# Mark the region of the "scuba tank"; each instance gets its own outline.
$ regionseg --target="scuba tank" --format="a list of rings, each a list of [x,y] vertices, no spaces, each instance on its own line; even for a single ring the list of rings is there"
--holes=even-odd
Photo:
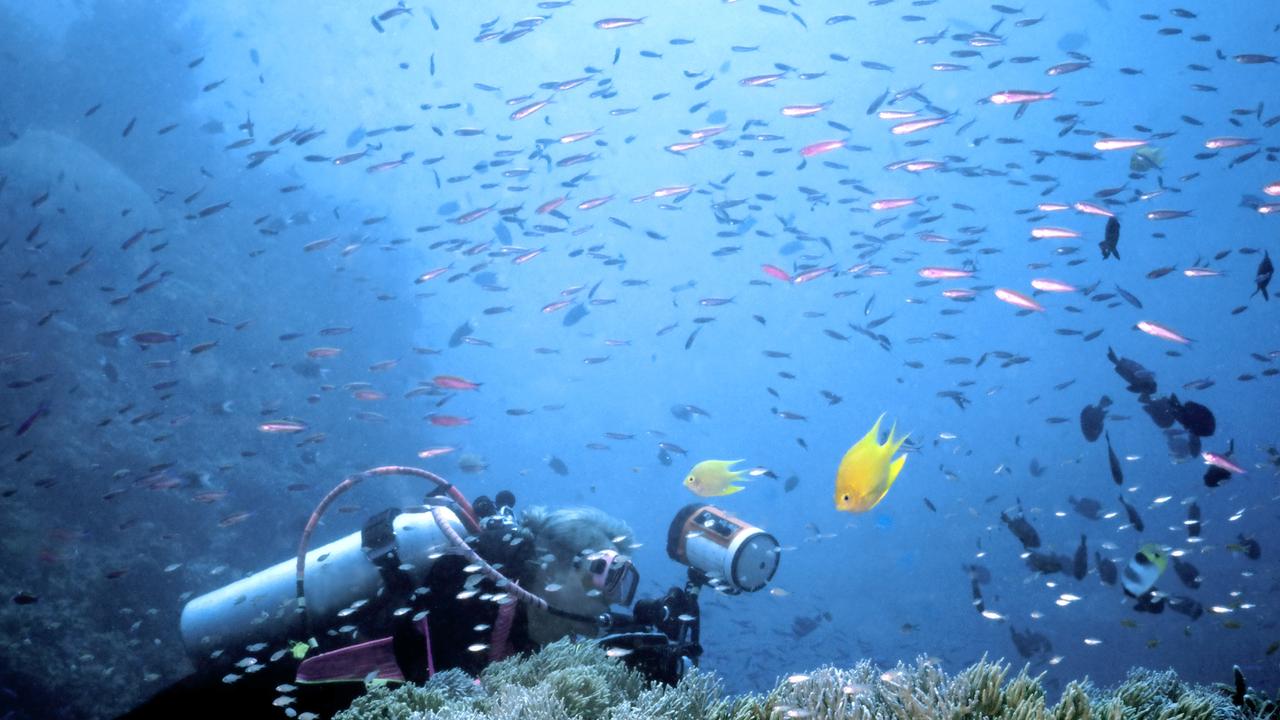
[[[215,650],[240,648],[258,642],[283,645],[288,640],[303,640],[319,631],[342,623],[339,612],[375,598],[392,572],[405,575],[397,584],[411,588],[423,585],[434,561],[448,548],[449,542],[433,515],[423,507],[405,511],[388,511],[373,517],[363,529],[306,553],[306,602],[300,603],[297,591],[297,560],[287,560],[189,601],[181,612],[180,631],[187,651],[193,662],[207,662]],[[449,508],[438,508],[438,513],[459,535],[465,532],[457,514]]]

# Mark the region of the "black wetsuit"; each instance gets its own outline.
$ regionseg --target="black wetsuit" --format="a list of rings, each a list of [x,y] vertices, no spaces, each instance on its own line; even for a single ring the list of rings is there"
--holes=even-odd
[[[326,719],[346,707],[365,690],[362,681],[300,684],[295,681],[299,663],[289,655],[255,673],[245,673],[229,665],[248,653],[228,653],[227,664],[203,668],[155,695],[143,705],[122,716],[122,720],[184,717],[207,710],[238,720],[261,718],[279,719],[284,713],[272,703],[283,694],[296,698],[292,705],[299,714],[310,711]],[[467,587],[466,558],[448,554],[435,561],[424,584],[430,591],[413,603],[414,612],[401,614],[390,631],[397,660],[405,677],[413,682],[425,682],[428,673],[424,639],[411,617],[426,609],[433,664],[436,672],[456,667],[476,676],[488,662],[488,650],[469,651],[473,645],[488,645],[499,606],[481,595],[505,592],[487,579]],[[510,544],[510,532],[495,530],[475,538],[474,549],[514,580],[531,571],[532,543]],[[508,639],[514,653],[529,652],[537,647],[529,638],[525,608],[518,607]],[[390,616],[393,609],[404,606],[407,594],[394,597],[373,610]],[[348,644],[324,644],[324,633],[317,633],[323,652]],[[459,601],[458,597],[464,590],[477,590],[474,596]],[[285,683],[297,688],[285,694],[275,688]],[[222,679],[231,672],[242,676],[231,684]],[[380,635],[362,636],[358,641],[387,636],[385,631]]]

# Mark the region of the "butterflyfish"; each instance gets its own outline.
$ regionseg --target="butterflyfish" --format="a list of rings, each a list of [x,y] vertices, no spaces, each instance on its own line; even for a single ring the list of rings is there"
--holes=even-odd
[[[1151,590],[1167,567],[1168,557],[1161,547],[1153,543],[1147,543],[1141,547],[1124,569],[1121,580],[1124,591],[1134,597],[1141,597]]]

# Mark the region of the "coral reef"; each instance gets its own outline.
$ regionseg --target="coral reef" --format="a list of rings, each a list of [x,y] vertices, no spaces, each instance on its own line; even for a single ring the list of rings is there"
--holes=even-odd
[[[441,673],[424,686],[373,687],[335,720],[770,720],[805,718],[815,720],[958,720],[963,718],[1013,720],[1258,720],[1276,717],[1273,703],[1263,695],[1246,691],[1239,676],[1235,687],[1185,684],[1174,672],[1134,669],[1122,683],[1111,689],[1096,688],[1086,680],[1069,683],[1056,704],[1049,704],[1039,676],[1030,675],[1026,667],[1010,677],[1011,665],[984,659],[953,675],[946,674],[933,659],[925,658],[884,671],[865,660],[848,669],[826,667],[785,678],[768,694],[724,697],[715,674],[693,670],[674,687],[652,683],[591,644],[561,641],[530,657],[511,659],[490,666],[476,682],[458,672]]]

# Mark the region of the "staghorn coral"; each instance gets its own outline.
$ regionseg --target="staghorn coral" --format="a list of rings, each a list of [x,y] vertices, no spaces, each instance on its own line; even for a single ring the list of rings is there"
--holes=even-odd
[[[1263,720],[1266,698],[1250,694],[1251,702],[1234,705],[1230,688],[1212,688],[1184,683],[1172,671],[1132,670],[1126,680],[1111,689],[1097,689],[1086,680],[1070,682],[1056,705],[1048,705],[1040,675],[1031,675],[1026,666],[1010,678],[1011,665],[985,658],[949,677],[932,658],[919,657],[913,666],[902,663],[885,672],[865,660],[850,668],[827,667],[785,678],[769,693],[722,698],[720,683],[714,674],[692,670],[674,688],[653,683],[590,643],[560,641],[531,656],[496,663],[485,670],[478,685],[460,673],[443,673],[423,687],[375,687],[336,718],[343,720],[736,720],[969,720]]]

